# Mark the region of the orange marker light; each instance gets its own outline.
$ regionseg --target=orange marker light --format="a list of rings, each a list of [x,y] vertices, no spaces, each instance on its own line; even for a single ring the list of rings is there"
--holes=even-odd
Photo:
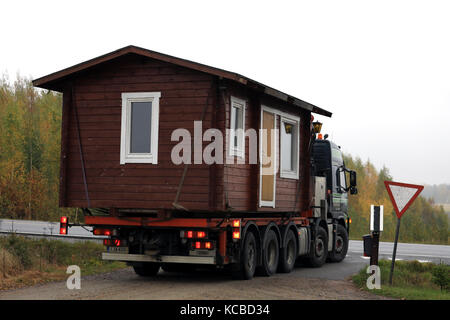
[[[206,233],[202,231],[198,231],[200,232],[197,232],[197,237],[200,238],[205,238],[206,234]]]
[[[240,232],[238,231],[234,231],[232,235],[233,239],[240,239]]]
[[[207,249],[211,249],[211,242],[206,242],[205,245],[206,250]]]
[[[234,227],[240,227],[240,220],[233,220],[232,225]]]

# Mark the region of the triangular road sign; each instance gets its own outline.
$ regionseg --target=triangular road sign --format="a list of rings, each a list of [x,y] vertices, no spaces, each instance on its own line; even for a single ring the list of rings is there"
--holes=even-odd
[[[385,186],[392,202],[398,218],[400,219],[401,217],[420,193],[423,190],[424,186],[396,182],[390,181],[384,181]]]

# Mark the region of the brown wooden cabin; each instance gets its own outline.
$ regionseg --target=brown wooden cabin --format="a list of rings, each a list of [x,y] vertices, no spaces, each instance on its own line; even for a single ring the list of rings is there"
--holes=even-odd
[[[133,46],[129,46],[32,81],[34,86],[63,93],[63,103],[60,181],[60,207],[106,208],[115,213],[132,209],[148,209],[166,211],[160,209],[174,209],[174,203],[179,191],[177,204],[193,212],[220,212],[229,210],[247,212],[269,211],[274,212],[296,212],[309,210],[311,201],[310,154],[311,112],[331,117],[330,112],[240,75],[208,66]],[[231,158],[245,157],[245,164],[174,164],[171,160],[171,150],[179,141],[171,141],[171,132],[178,128],[187,128],[193,136],[194,121],[203,120],[203,129],[216,128],[223,132],[232,125],[236,128],[244,126],[244,130],[287,126],[286,134],[291,138],[278,137],[266,145],[268,155],[276,149],[276,166],[280,167],[281,153],[290,154],[291,163],[285,156],[286,163],[275,175],[261,175],[259,154],[262,150],[258,136],[258,164],[249,164],[249,138],[245,138],[244,149],[240,137],[233,139],[233,152],[230,143],[224,143],[224,156]],[[143,127],[151,133],[140,131],[141,141],[135,133]],[[151,140],[151,153],[144,145]],[[151,128],[146,127],[146,119],[151,119]],[[127,112],[132,105],[136,113]],[[211,142],[204,141],[203,148]],[[159,115],[155,112],[159,103]],[[293,170],[284,170],[298,166]]]

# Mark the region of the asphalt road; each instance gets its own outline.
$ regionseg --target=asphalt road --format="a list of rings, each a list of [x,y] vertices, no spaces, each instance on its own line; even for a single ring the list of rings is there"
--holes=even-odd
[[[208,299],[217,300],[240,299],[380,299],[380,297],[358,289],[349,281],[349,277],[368,264],[369,260],[362,255],[362,241],[350,241],[349,251],[345,260],[340,263],[327,263],[321,268],[309,268],[298,266],[289,274],[277,274],[271,277],[256,277],[250,281],[239,281],[231,280],[230,275],[223,272],[199,270],[193,272],[173,273],[160,270],[158,277],[142,278],[136,275],[131,268],[124,269],[106,274],[82,277],[81,290],[68,290],[65,281],[56,282],[25,288],[0,292],[0,299],[142,299]],[[397,259],[429,261],[450,263],[450,246],[439,245],[399,244]],[[380,258],[389,258],[392,253],[393,243],[380,243]]]

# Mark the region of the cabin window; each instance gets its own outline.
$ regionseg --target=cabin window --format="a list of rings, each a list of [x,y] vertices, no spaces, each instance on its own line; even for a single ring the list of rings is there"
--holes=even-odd
[[[281,141],[280,146],[280,153],[281,160],[280,177],[287,178],[298,179],[299,177],[298,171],[299,165],[299,121],[285,117],[281,117],[280,136]]]
[[[158,146],[159,107],[160,92],[140,92],[138,93],[122,93],[122,116],[121,139],[121,149],[120,164],[131,163],[148,163],[157,164]]]
[[[246,101],[233,97],[231,97],[231,108],[230,117],[231,115],[230,124],[230,155],[233,156],[244,157],[245,143],[245,137],[244,133],[245,127],[245,113]]]

